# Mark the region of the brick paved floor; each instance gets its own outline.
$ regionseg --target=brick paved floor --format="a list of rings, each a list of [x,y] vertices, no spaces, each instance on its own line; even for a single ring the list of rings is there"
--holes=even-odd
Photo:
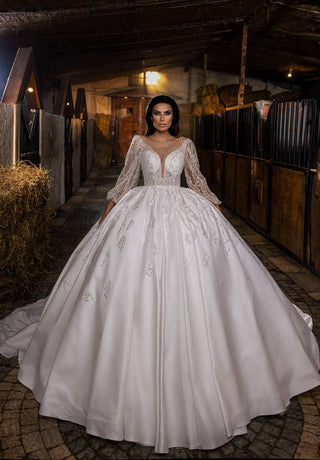
[[[232,441],[218,449],[210,451],[172,448],[168,454],[155,454],[152,447],[146,447],[125,441],[119,442],[106,440],[88,435],[83,427],[67,422],[40,416],[38,412],[38,404],[34,399],[32,393],[17,381],[18,364],[16,359],[5,359],[0,356],[0,408],[1,458],[6,459],[36,458],[41,459],[99,459],[116,458],[121,459],[130,458],[297,458],[320,459],[320,389],[318,388],[293,399],[288,411],[282,416],[259,417],[250,422],[247,435],[235,437]],[[52,241],[54,260],[51,271],[46,275],[40,290],[34,294],[34,300],[48,295],[61,270],[75,247],[101,215],[106,203],[107,192],[113,185],[119,172],[117,168],[101,171],[94,168],[88,179],[73,197],[57,212],[52,224]],[[315,334],[320,338],[320,279],[306,269],[249,227],[228,210],[223,209],[223,213],[230,221],[265,265],[289,298],[302,309],[313,316]],[[0,316],[4,317],[17,307],[29,302],[33,299],[21,299],[1,305]]]

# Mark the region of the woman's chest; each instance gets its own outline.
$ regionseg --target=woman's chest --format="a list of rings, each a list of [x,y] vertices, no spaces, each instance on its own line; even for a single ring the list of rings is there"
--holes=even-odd
[[[185,156],[183,151],[179,148],[171,152],[166,155],[161,156],[150,147],[146,147],[141,153],[141,167],[144,174],[155,174],[159,173],[161,177],[165,177],[166,174],[173,175],[180,175],[183,171],[185,160]]]

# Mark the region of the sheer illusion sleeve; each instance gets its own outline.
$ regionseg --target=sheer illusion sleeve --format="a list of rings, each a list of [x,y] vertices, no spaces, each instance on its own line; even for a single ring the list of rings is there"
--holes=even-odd
[[[134,136],[132,140],[128,151],[125,160],[125,164],[120,174],[116,183],[115,187],[110,190],[107,195],[107,199],[112,201],[117,202],[132,188],[136,186],[138,182],[140,174],[140,160],[139,149],[138,136]]]
[[[194,191],[198,193],[215,205],[219,205],[221,202],[208,186],[205,178],[202,174],[199,167],[199,162],[195,146],[192,140],[188,139],[187,142],[186,152],[185,159],[185,174],[188,187]]]

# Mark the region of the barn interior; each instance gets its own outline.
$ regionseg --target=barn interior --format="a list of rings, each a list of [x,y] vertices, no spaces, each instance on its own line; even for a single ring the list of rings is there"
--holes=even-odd
[[[114,184],[122,168],[133,135],[146,133],[145,111],[153,95],[165,94],[175,98],[180,110],[180,134],[192,139],[196,144],[201,169],[209,186],[222,202],[222,211],[265,265],[289,298],[314,318],[315,333],[320,336],[320,6],[318,0],[36,0],[0,0],[0,317],[4,317],[15,308],[49,293],[72,252],[104,210],[107,192]],[[170,449],[169,454],[156,455],[147,447],[92,438],[74,424],[38,416],[38,402],[17,381],[17,361],[0,359],[0,422],[2,458],[102,459],[113,458],[192,458],[188,449]],[[294,400],[290,409],[282,418],[252,422],[248,436],[212,452],[193,451],[199,458],[208,455],[219,458],[319,458],[320,393],[317,389]]]
[[[180,133],[195,140],[205,176],[227,206],[293,254],[315,271],[320,272],[318,180],[317,166],[319,159],[319,93],[320,89],[319,6],[316,0],[301,1],[255,0],[234,1],[229,0],[91,1],[72,1],[67,3],[60,1],[0,1],[0,35],[1,55],[0,84],[2,119],[8,126],[11,135],[3,137],[0,158],[2,167],[24,159],[49,169],[55,180],[51,183],[51,207],[55,211],[80,187],[94,164],[104,168],[116,164],[122,165],[133,134],[145,132],[144,112],[151,97],[161,93],[171,95],[177,100],[181,112]],[[284,181],[296,197],[300,207],[293,207],[279,191]]]

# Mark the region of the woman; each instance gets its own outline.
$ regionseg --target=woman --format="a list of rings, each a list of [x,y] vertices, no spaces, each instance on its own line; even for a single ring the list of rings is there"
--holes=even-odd
[[[178,446],[193,449],[212,449],[247,431],[246,426],[254,416],[281,413],[287,409],[291,397],[319,385],[319,352],[316,340],[306,323],[310,318],[292,305],[264,267],[219,210],[220,201],[210,190],[200,171],[193,141],[178,135],[179,110],[176,104],[170,97],[158,96],[150,102],[146,116],[148,127],[146,136],[134,136],[127,155],[125,165],[115,186],[107,195],[110,201],[100,221],[96,223],[71,256],[48,299],[42,316],[21,364],[19,380],[31,389],[40,404],[40,414],[84,424],[88,433],[115,440],[127,440],[155,446],[156,452],[167,452],[169,447]],[[180,187],[180,176],[184,169],[189,188]],[[141,168],[145,186],[137,186]]]

